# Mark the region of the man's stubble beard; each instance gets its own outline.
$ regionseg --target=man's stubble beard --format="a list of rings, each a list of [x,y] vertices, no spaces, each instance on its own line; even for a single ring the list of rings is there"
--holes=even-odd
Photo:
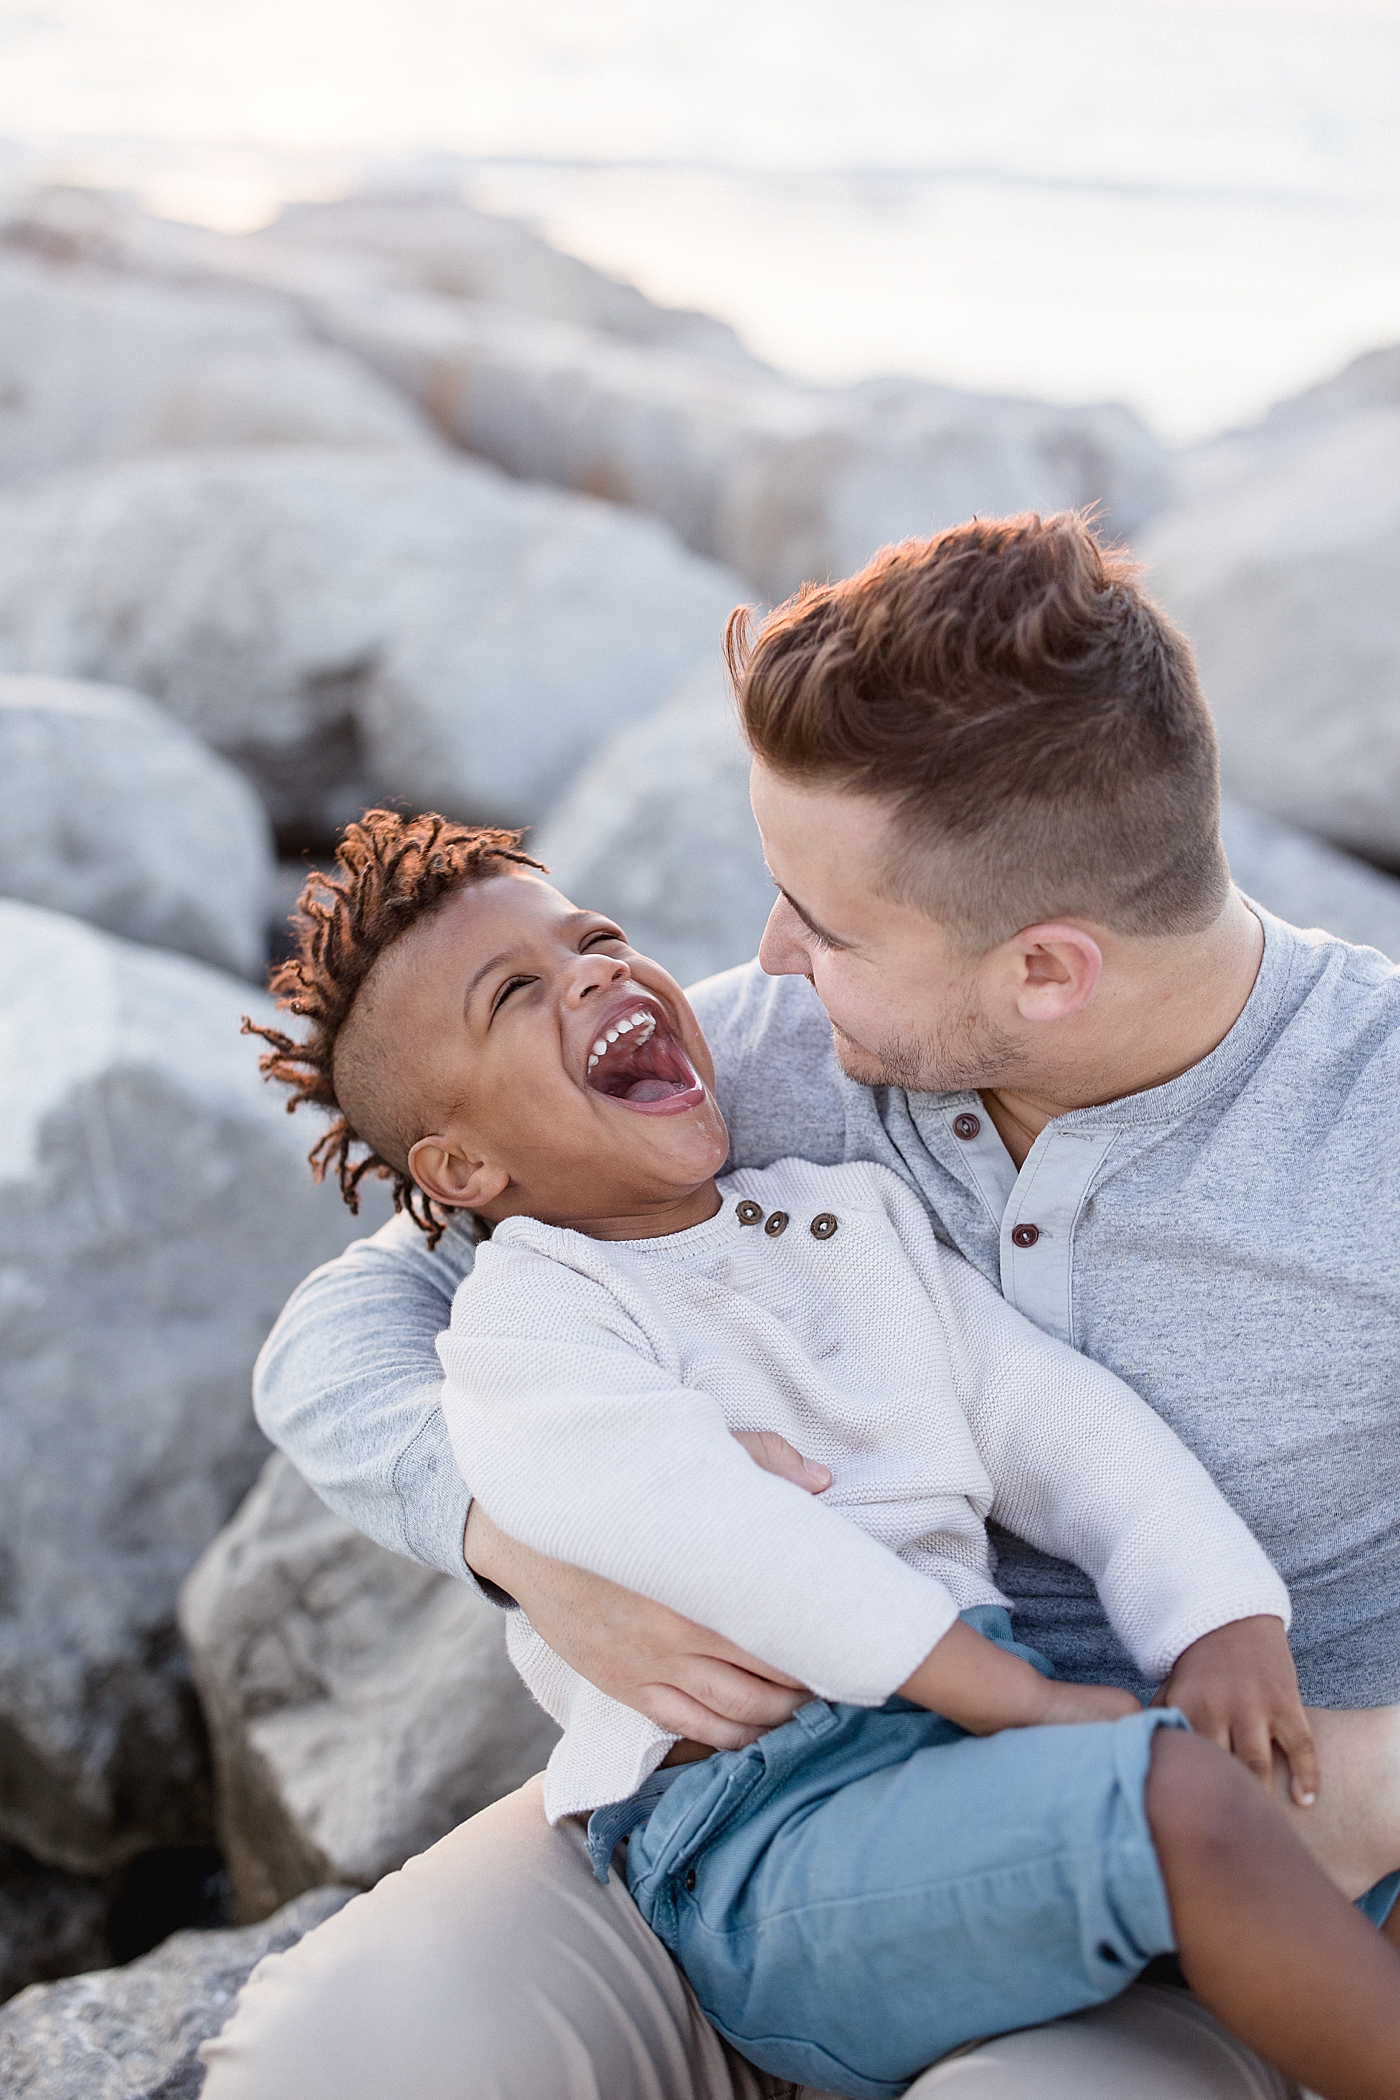
[[[893,1087],[912,1092],[950,1093],[994,1088],[1010,1081],[1020,1060],[1015,1042],[967,1004],[946,1026],[923,1035],[890,1035],[872,1049],[857,1042],[831,1021],[833,1049],[844,1073],[854,1081],[872,1087]]]

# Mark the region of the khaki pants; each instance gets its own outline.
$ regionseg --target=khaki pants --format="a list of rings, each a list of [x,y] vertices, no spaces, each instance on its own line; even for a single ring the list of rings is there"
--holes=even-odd
[[[631,2100],[776,2100],[793,2092],[737,2057],[708,2025],[686,1981],[640,1916],[616,1873],[604,1889],[592,1875],[579,1822],[548,1828],[537,1780],[477,1816],[252,1974],[223,2033],[203,2049],[209,2069],[202,2100]],[[925,2072],[911,2089],[911,2100],[1286,2100],[1289,2089],[1182,1992],[1134,1987],[1107,2008],[978,2046]]]

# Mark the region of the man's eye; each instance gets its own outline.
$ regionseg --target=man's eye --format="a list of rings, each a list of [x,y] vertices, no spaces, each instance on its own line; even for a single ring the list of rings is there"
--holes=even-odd
[[[506,1001],[516,989],[530,985],[533,980],[522,975],[506,980],[498,991],[492,1005],[492,1015],[498,1012]]]

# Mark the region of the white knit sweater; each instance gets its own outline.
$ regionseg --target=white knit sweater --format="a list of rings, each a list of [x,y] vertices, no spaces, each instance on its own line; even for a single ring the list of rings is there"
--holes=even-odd
[[[1030,1325],[969,1263],[937,1242],[922,1204],[887,1168],[860,1163],[826,1167],[790,1160],[723,1179],[718,1216],[672,1237],[609,1243],[519,1217],[499,1226],[455,1296],[450,1330],[440,1338],[448,1429],[461,1469],[493,1520],[518,1541],[644,1594],[720,1633],[828,1699],[875,1706],[896,1690],[967,1606],[1005,1603],[996,1588],[986,1518],[1090,1573],[1116,1631],[1148,1676],[1163,1678],[1184,1648],[1212,1628],[1255,1613],[1290,1617],[1287,1592],[1262,1550],[1173,1432],[1116,1376]],[[544,1795],[550,1821],[630,1795],[675,1739],[584,1682],[513,1612],[509,1651],[534,1695],[566,1731],[550,1762]],[[833,1471],[833,1486],[817,1498],[757,1467],[730,1431],[772,1428]],[[739,1204],[757,1205],[765,1222],[741,1223]],[[810,1229],[823,1212],[837,1221],[827,1238]],[[778,1235],[764,1228],[779,1211],[790,1220]]]

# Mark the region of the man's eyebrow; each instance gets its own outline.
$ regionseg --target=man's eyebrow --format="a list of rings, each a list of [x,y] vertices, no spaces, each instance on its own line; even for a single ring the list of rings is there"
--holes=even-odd
[[[472,999],[481,981],[504,963],[510,960],[511,951],[507,950],[499,953],[481,965],[472,977],[466,989],[463,1004],[463,1013],[465,1017],[470,1008]]]
[[[790,894],[781,884],[777,884],[780,893],[803,922],[822,942],[834,948],[846,948],[850,945],[824,928],[797,899]]]

